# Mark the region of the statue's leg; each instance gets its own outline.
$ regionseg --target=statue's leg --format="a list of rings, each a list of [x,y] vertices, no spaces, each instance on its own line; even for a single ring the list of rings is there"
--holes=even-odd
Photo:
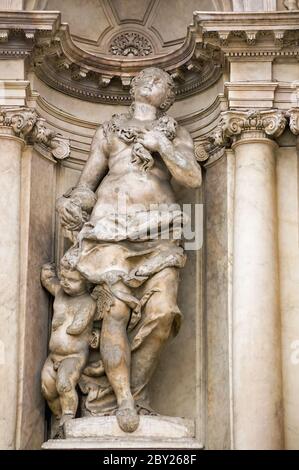
[[[175,317],[180,315],[177,304],[178,278],[178,269],[174,268],[166,268],[161,271],[150,278],[144,285],[144,293],[154,288],[159,290],[153,294],[145,305],[140,324],[135,336],[132,340],[132,346],[131,369],[132,373],[131,380],[131,384],[132,392],[137,402],[144,403],[148,402],[147,391],[147,386],[157,365],[161,351],[170,335]]]
[[[86,362],[85,357],[70,357],[63,360],[60,364],[57,373],[57,379],[56,386],[60,397],[60,401],[62,410],[62,414],[60,422],[61,427],[66,421],[75,417],[78,405],[78,395],[76,389],[79,379]]]
[[[48,405],[52,412],[56,417],[61,417],[61,407],[59,395],[56,386],[56,380],[57,374],[54,368],[53,362],[50,357],[48,357],[43,367],[41,377],[42,387],[42,391],[43,395],[47,401]]]
[[[125,432],[132,432],[137,429],[139,422],[139,418],[136,411],[134,400],[131,393],[130,384],[130,372],[131,352],[126,330],[130,317],[130,308],[121,300],[114,298],[114,302],[109,311],[104,316],[102,324],[100,346],[100,350],[106,374],[115,394],[118,406],[118,410],[116,414],[119,425]],[[130,294],[129,288],[120,282],[112,287],[125,293]]]

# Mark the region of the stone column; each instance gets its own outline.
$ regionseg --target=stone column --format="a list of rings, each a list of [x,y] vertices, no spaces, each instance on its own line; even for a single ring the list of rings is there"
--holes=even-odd
[[[0,377],[1,389],[0,412],[0,449],[14,449],[17,411],[18,369],[18,352],[15,341],[19,334],[18,323],[19,313],[19,299],[20,289],[19,274],[20,252],[20,220],[21,158],[24,141],[14,135],[12,129],[4,126],[0,130],[0,156],[1,160],[0,181],[0,235],[1,239],[0,248],[0,263],[1,267],[0,280]]]
[[[223,114],[221,125],[223,137],[233,139],[232,148],[235,154],[234,234],[233,241],[233,307],[232,330],[232,380],[233,402],[233,432],[235,449],[281,449],[283,445],[281,362],[281,352],[279,300],[276,204],[275,155],[276,144],[270,137],[276,137],[283,132],[286,121],[282,113],[274,111],[258,111],[254,112],[228,111]]]
[[[69,155],[69,142],[46,127],[45,123],[32,108],[15,106],[10,108],[0,107],[0,267],[0,384],[0,449],[12,449],[39,448],[44,438],[43,432],[44,424],[43,401],[40,391],[40,364],[45,358],[40,356],[46,352],[48,301],[39,284],[40,265],[50,259],[51,253],[52,234],[54,170],[55,159],[63,159]]]

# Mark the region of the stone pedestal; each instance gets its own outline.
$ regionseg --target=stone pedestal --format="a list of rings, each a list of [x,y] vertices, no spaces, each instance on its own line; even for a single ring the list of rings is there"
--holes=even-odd
[[[56,439],[49,440],[43,444],[42,449],[148,449],[198,449],[202,448],[202,444],[196,440],[194,420],[179,418],[175,418],[163,416],[140,416],[140,424],[137,430],[130,434],[123,432],[119,427],[115,416],[106,416],[104,417],[91,417],[79,418],[66,423],[65,428],[65,439]]]

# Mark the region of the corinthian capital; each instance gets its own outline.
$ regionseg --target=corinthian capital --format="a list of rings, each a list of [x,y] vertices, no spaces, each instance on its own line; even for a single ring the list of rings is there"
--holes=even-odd
[[[46,148],[52,153],[53,157],[60,160],[68,157],[70,152],[69,141],[59,134],[47,127],[46,120],[38,116],[35,110],[26,107],[18,108],[6,108],[2,107],[0,110],[0,126],[6,126],[11,128],[15,135],[25,140],[29,144],[38,144]]]
[[[289,110],[288,115],[290,120],[289,121],[290,130],[296,135],[299,135],[299,107],[295,108],[293,108]]]
[[[287,122],[285,115],[282,111],[274,110],[258,110],[254,111],[227,111],[222,114],[221,119],[215,134],[216,137],[219,142],[221,141],[223,145],[229,140],[242,137],[242,133],[246,132],[247,136],[251,132],[253,136],[255,132],[261,133],[265,136],[276,138],[280,136],[284,130]]]

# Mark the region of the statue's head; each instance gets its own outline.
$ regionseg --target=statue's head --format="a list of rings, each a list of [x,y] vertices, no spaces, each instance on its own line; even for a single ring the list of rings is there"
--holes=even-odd
[[[85,279],[74,266],[76,258],[76,253],[73,252],[76,250],[69,249],[65,254],[61,260],[60,265],[60,284],[63,289],[68,295],[72,296],[76,296],[86,292],[87,288],[87,282]]]
[[[169,74],[161,69],[152,67],[153,68],[147,68],[141,71],[131,82],[131,89],[130,91],[133,101],[145,102],[154,106],[164,112],[170,108],[175,99],[175,86],[173,81]]]

